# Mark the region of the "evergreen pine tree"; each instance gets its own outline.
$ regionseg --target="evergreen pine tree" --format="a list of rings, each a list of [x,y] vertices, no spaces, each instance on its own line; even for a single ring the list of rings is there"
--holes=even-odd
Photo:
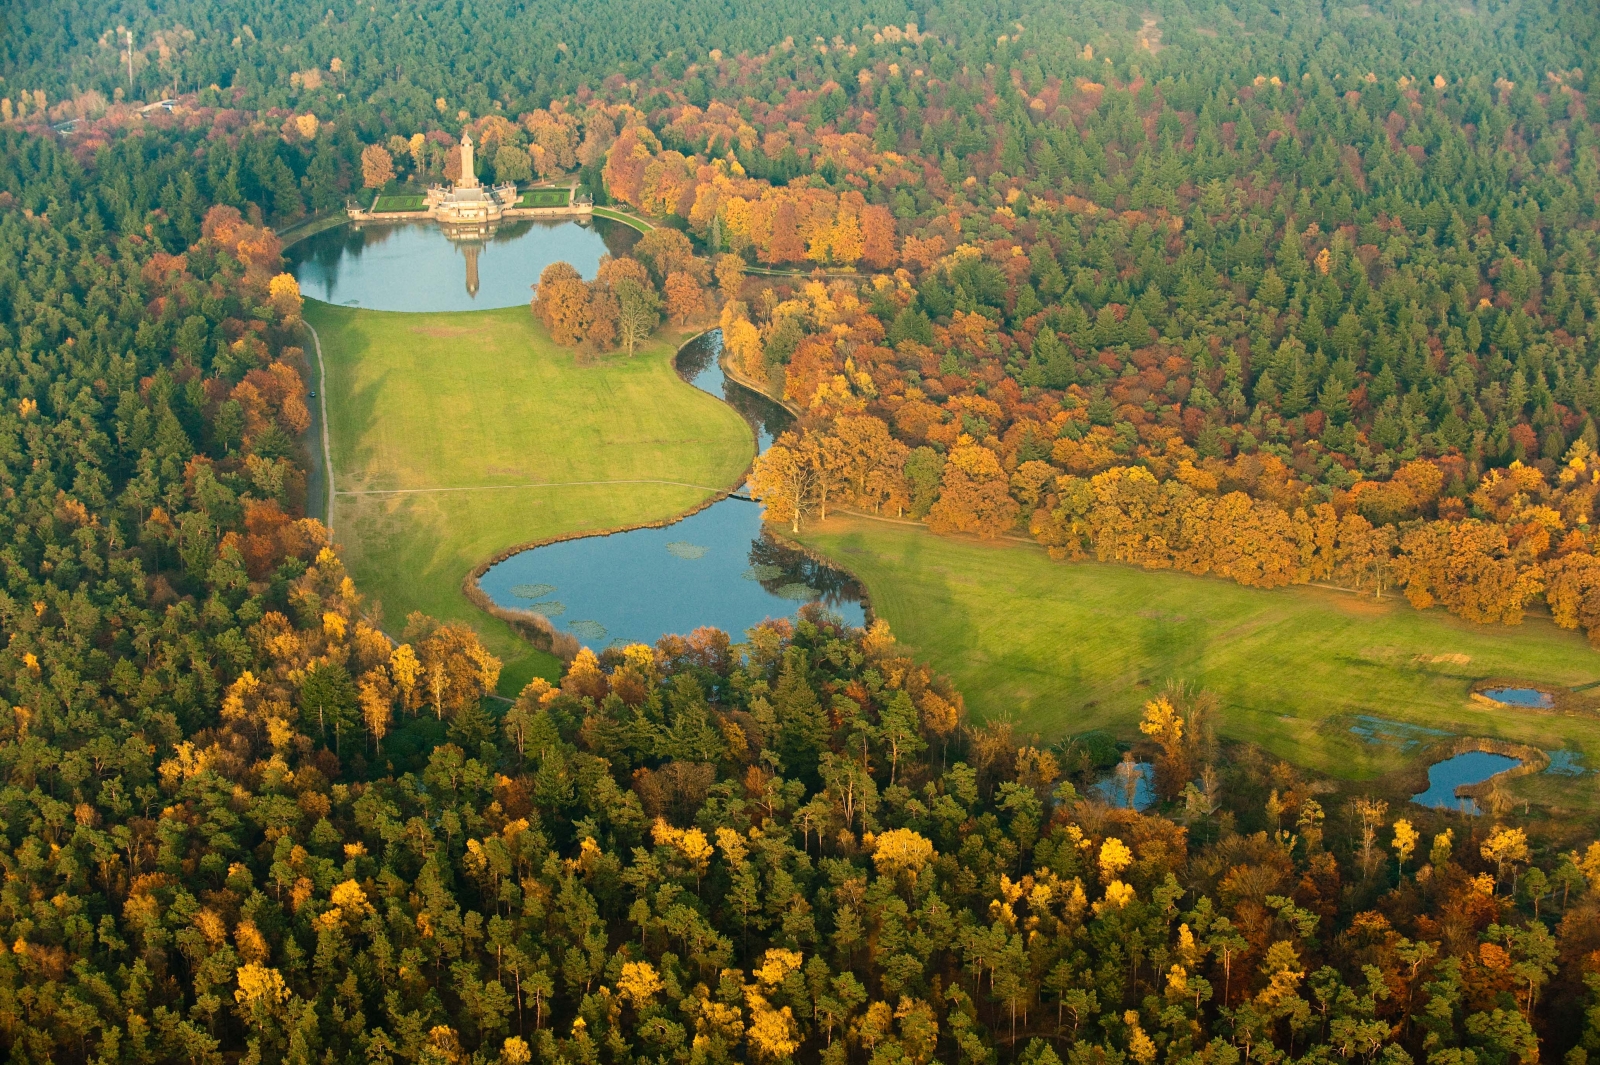
[[[778,749],[788,771],[809,777],[814,776],[818,758],[829,737],[828,722],[818,697],[806,679],[807,665],[805,651],[791,647],[787,652],[773,695],[773,703],[778,729]]]

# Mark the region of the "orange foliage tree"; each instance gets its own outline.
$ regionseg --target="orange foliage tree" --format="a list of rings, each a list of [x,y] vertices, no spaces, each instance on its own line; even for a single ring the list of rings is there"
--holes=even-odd
[[[381,145],[373,144],[363,149],[360,157],[364,186],[369,189],[381,189],[395,178],[392,154]]]
[[[1471,519],[1457,522],[1433,521],[1407,531],[1401,536],[1395,570],[1408,600],[1420,610],[1438,603],[1455,613],[1477,623],[1519,624],[1526,604],[1544,589],[1542,568],[1514,557],[1503,526]]]
[[[674,271],[666,276],[664,288],[668,315],[676,324],[686,324],[705,309],[705,292],[693,276],[683,271]]]
[[[866,265],[875,269],[887,269],[896,263],[896,234],[893,216],[887,208],[881,205],[868,205],[861,214],[862,260]]]
[[[1008,480],[995,453],[963,436],[952,450],[944,468],[939,498],[928,514],[928,525],[937,533],[970,533],[992,539],[1009,530],[1015,522],[1020,508],[1008,493]]]
[[[589,288],[575,268],[564,262],[555,262],[546,267],[542,273],[533,305],[533,310],[558,345],[572,346],[584,339],[592,322]]]
[[[752,497],[762,502],[766,506],[765,516],[767,520],[790,524],[792,532],[799,534],[802,516],[811,510],[815,502],[820,470],[814,443],[789,432],[755,459],[747,485]]]

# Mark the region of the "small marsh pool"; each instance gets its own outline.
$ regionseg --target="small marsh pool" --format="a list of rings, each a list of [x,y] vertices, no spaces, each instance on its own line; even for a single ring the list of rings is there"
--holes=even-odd
[[[590,647],[654,642],[665,634],[688,633],[700,625],[719,628],[737,640],[748,629],[769,618],[794,617],[803,603],[818,601],[853,627],[865,624],[861,588],[847,574],[776,542],[762,525],[760,504],[731,496],[669,526],[564,541],[520,552],[490,567],[479,579],[480,588],[500,607],[543,613],[558,630],[568,632]],[[791,420],[784,408],[725,379],[720,367],[721,333],[714,329],[684,348],[677,361],[680,377],[737,408],[752,425],[763,451]]]
[[[1479,694],[1492,701],[1515,707],[1547,709],[1554,708],[1554,698],[1549,692],[1527,687],[1498,687],[1482,690]]]
[[[1481,812],[1473,798],[1457,798],[1456,789],[1461,786],[1480,783],[1497,774],[1521,764],[1518,758],[1484,751],[1468,751],[1431,765],[1428,771],[1429,789],[1413,796],[1413,802],[1427,807],[1461,811],[1475,815]]]

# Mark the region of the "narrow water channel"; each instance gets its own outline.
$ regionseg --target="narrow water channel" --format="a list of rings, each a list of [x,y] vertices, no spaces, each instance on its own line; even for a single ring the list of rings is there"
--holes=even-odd
[[[852,626],[865,624],[861,589],[848,574],[777,543],[762,525],[760,504],[731,496],[669,526],[564,541],[521,552],[494,565],[479,578],[480,587],[498,606],[541,612],[557,627],[595,649],[615,644],[652,643],[668,633],[687,633],[702,625],[723,629],[735,638],[767,618],[794,617],[803,604],[817,600]],[[678,357],[677,371],[688,383],[732,405],[747,419],[763,452],[792,420],[783,407],[725,378],[720,365],[721,333],[714,329],[687,345]]]

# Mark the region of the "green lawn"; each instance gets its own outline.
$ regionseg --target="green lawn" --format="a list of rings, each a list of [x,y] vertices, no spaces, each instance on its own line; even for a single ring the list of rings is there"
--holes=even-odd
[[[1225,737],[1256,742],[1286,760],[1348,779],[1365,779],[1415,764],[1415,751],[1363,742],[1349,731],[1355,715],[1369,715],[1465,735],[1505,737],[1549,750],[1565,746],[1581,751],[1588,767],[1600,766],[1600,719],[1490,710],[1467,699],[1473,680],[1500,675],[1566,687],[1600,679],[1600,656],[1577,635],[1536,617],[1516,627],[1478,627],[1436,610],[1418,612],[1401,599],[1368,597],[1304,586],[1263,592],[1208,578],[1104,564],[1052,562],[1041,549],[1015,542],[996,545],[936,537],[919,527],[846,517],[813,527],[801,537],[864,579],[876,614],[888,620],[901,642],[955,679],[977,719],[1009,714],[1022,735],[1038,733],[1045,741],[1099,727],[1133,740],[1141,704],[1171,679],[1203,685],[1225,704],[1220,731]],[[1592,774],[1564,787],[1593,794],[1597,778]],[[1540,777],[1523,786],[1556,788],[1556,778]]]
[[[538,208],[549,207],[566,207],[570,201],[570,190],[566,188],[536,189],[527,191],[521,194],[517,206]]]
[[[621,222],[643,233],[647,233],[654,227],[650,224],[633,215],[603,207],[594,207],[592,211],[594,216]]]
[[[430,314],[392,313],[331,306],[307,300],[305,317],[319,332],[327,365],[329,413],[336,496],[333,526],[345,559],[363,592],[382,603],[387,627],[397,631],[410,610],[470,621],[508,664],[501,691],[514,691],[536,672],[552,676],[556,662],[518,639],[509,627],[479,612],[461,593],[461,581],[474,566],[510,546],[578,531],[596,531],[664,519],[689,509],[738,478],[755,451],[750,429],[733,409],[681,381],[670,364],[680,335],[662,336],[631,359],[617,354],[587,365],[551,343],[526,306],[482,312]]]
[[[426,205],[425,196],[408,194],[398,195],[378,196],[374,203],[373,211],[379,213],[423,210]]]

